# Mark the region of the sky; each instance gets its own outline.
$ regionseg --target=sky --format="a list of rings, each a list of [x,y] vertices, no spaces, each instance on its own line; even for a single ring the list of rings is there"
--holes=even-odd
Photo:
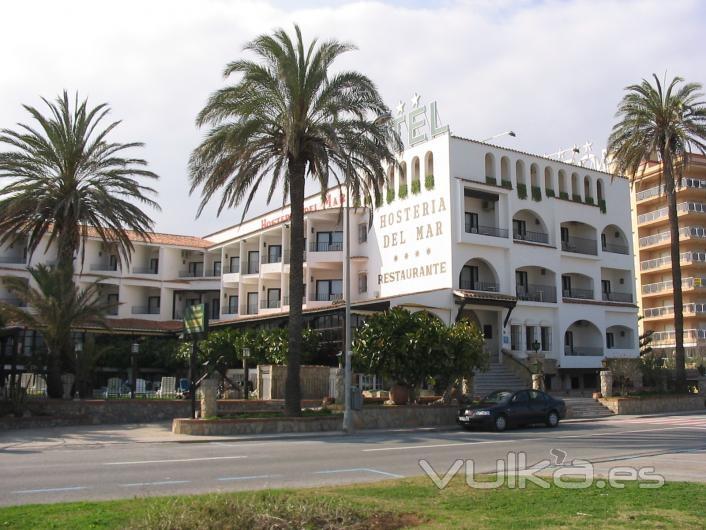
[[[196,220],[199,197],[189,195],[187,160],[204,135],[193,122],[211,92],[234,80],[224,80],[222,73],[227,62],[247,56],[242,47],[254,36],[299,24],[306,40],[334,38],[354,43],[358,49],[343,56],[334,66],[336,70],[355,69],[371,77],[390,108],[418,93],[422,103],[437,101],[441,120],[457,135],[481,139],[512,129],[518,136],[501,138],[498,143],[517,149],[543,154],[591,141],[597,154],[605,146],[624,87],[654,74],[680,77],[706,84],[706,56],[702,32],[706,19],[706,2],[694,0],[562,0],[328,1],[150,0],[111,2],[68,0],[24,0],[3,5],[0,27],[2,66],[0,77],[0,128],[14,128],[16,123],[28,121],[21,104],[41,106],[41,97],[54,98],[65,89],[88,99],[90,104],[109,103],[113,119],[123,121],[113,134],[114,141],[142,141],[146,146],[132,154],[146,159],[161,179],[154,184],[162,210],[150,212],[159,232],[202,235],[239,222],[243,212],[236,208],[216,216],[215,208],[209,208]],[[264,196],[257,198],[246,217],[266,212]]]

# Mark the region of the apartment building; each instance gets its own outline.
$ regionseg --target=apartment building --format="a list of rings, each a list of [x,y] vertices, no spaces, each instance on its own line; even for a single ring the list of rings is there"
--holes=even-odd
[[[670,250],[671,244],[666,196],[661,185],[662,169],[660,162],[652,162],[647,164],[644,174],[635,182],[632,197],[634,244],[637,249],[635,267],[639,272],[637,280],[637,289],[642,314],[641,331],[653,330],[652,348],[667,355],[673,351],[675,346],[674,313]],[[706,248],[706,157],[693,155],[683,174],[683,179],[676,191],[679,228],[680,260],[682,275],[684,328],[683,334],[685,349],[693,351],[706,345]]]
[[[428,311],[449,324],[465,318],[479,325],[495,364],[510,358],[526,364],[530,358],[543,359],[551,388],[595,388],[604,357],[638,356],[637,316],[629,205],[629,181],[599,171],[456,136],[430,121],[428,135],[415,128],[396,168],[389,169],[384,203],[374,210],[371,224],[368,208],[352,208],[348,228],[341,208],[347,200],[345,187],[307,198],[305,208],[304,314],[308,325],[321,330],[332,352],[341,349],[343,322],[343,295],[346,278],[344,233],[351,230],[351,301],[354,319],[395,306]],[[115,250],[93,238],[87,243],[85,267],[75,271],[81,283],[103,275],[104,297],[121,302],[112,320],[115,330],[134,333],[177,332],[186,305],[206,302],[213,326],[286,326],[288,316],[290,213],[288,206],[200,238],[157,234],[149,241],[135,241],[136,250],[131,263],[120,268]],[[27,275],[22,243],[0,250],[3,273]],[[51,252],[35,254],[31,263],[52,261]]]

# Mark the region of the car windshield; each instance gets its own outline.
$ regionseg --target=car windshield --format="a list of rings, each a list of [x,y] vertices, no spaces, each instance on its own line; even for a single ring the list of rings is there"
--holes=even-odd
[[[496,391],[489,394],[482,399],[480,403],[498,403],[502,402],[506,400],[511,396],[512,396],[512,392],[504,391]]]

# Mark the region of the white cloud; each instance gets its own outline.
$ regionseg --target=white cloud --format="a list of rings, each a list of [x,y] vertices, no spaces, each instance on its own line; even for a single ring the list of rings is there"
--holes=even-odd
[[[299,22],[306,37],[335,38],[353,41],[360,49],[341,60],[340,68],[355,68],[371,76],[391,106],[418,90],[425,100],[437,99],[442,117],[456,134],[480,138],[513,128],[519,137],[507,140],[508,145],[535,152],[548,152],[590,139],[599,147],[605,143],[623,87],[655,72],[705,82],[706,61],[700,41],[706,10],[698,1],[531,1],[401,2],[326,2],[180,1],[124,1],[117,4],[65,0],[61,2],[25,1],[4,6],[0,27],[3,43],[0,126],[8,127],[25,118],[20,103],[38,104],[38,96],[53,97],[65,88],[89,96],[92,102],[110,102],[114,117],[123,121],[118,138],[147,142],[142,154],[162,177],[157,186],[163,211],[155,216],[160,231],[202,234],[239,220],[241,212],[231,211],[216,219],[211,209],[194,223],[197,198],[188,196],[186,160],[201,136],[192,121],[209,93],[222,85],[221,71],[228,61],[241,56],[242,45],[255,35]],[[262,200],[252,210],[252,214],[264,209]]]

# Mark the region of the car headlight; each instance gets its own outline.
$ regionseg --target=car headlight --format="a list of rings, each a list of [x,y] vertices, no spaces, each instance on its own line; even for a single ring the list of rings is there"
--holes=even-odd
[[[477,410],[476,412],[475,410],[475,415],[480,416],[488,416],[491,414],[489,410]]]

